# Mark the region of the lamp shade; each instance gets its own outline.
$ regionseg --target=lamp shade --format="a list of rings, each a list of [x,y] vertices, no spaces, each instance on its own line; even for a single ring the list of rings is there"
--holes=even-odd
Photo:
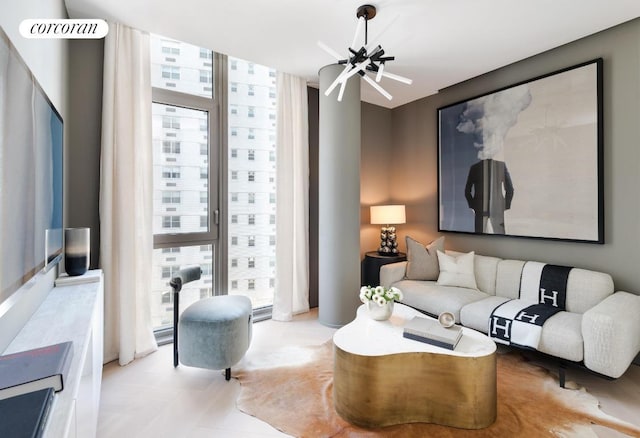
[[[405,209],[405,205],[384,205],[380,206],[371,206],[370,209],[371,224],[402,224],[406,223]]]

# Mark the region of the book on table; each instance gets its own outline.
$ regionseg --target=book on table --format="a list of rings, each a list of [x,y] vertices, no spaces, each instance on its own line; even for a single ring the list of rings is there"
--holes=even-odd
[[[73,355],[73,343],[69,341],[48,346],[6,355],[0,356],[0,400],[26,393],[50,387],[56,392],[61,391],[64,385]]]
[[[437,321],[432,319],[420,317],[414,317],[405,324],[403,334],[405,338],[427,343],[452,350],[456,347],[462,335],[462,327],[457,325],[450,327],[444,327]]]
[[[53,401],[54,391],[52,387],[26,393],[0,400],[0,437],[38,438],[42,436],[51,407]]]

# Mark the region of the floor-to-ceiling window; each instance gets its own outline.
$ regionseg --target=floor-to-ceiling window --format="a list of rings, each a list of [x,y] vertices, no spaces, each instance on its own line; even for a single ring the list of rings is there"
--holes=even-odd
[[[154,168],[153,215],[154,246],[151,309],[154,328],[160,331],[172,326],[173,300],[168,281],[182,267],[200,265],[203,273],[201,280],[187,284],[181,293],[181,308],[212,294],[216,270],[216,240],[218,236],[218,208],[219,155],[218,134],[219,130],[218,101],[215,90],[215,55],[209,50],[153,34],[151,41],[151,74],[153,90],[152,116]]]
[[[226,70],[218,71],[221,57],[209,50],[164,37],[151,35],[151,71],[153,91],[154,209],[154,247],[151,310],[154,328],[159,335],[167,334],[172,325],[173,301],[168,282],[174,273],[186,266],[200,265],[203,273],[201,280],[187,284],[181,292],[181,309],[206,296],[222,294],[242,294],[251,298],[254,309],[260,309],[262,315],[269,314],[273,299],[275,276],[276,148],[276,79],[274,70],[251,62],[229,57]],[[220,184],[226,192],[227,205],[219,206]],[[220,233],[219,217],[227,218],[225,233]],[[226,257],[219,257],[218,248],[226,248]],[[226,244],[220,246],[218,238],[226,238]],[[221,138],[220,132],[227,132],[226,138]],[[220,260],[227,260],[226,266],[220,265]],[[225,285],[219,281],[226,277]]]

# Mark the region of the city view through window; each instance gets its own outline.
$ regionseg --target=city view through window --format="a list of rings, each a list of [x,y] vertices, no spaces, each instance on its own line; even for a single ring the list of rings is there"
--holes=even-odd
[[[202,279],[185,285],[181,293],[180,309],[202,298],[221,293],[213,290],[215,271],[218,208],[217,194],[221,159],[227,159],[227,199],[228,237],[228,293],[247,295],[252,301],[254,309],[272,305],[275,280],[275,156],[276,110],[275,70],[246,61],[228,57],[228,157],[221,157],[213,140],[217,137],[220,124],[215,118],[217,102],[213,53],[206,49],[158,36],[151,36],[151,75],[154,94],[152,131],[154,164],[153,216],[154,248],[151,306],[152,322],[155,329],[171,328],[173,315],[173,298],[170,292],[169,279],[181,268],[198,264],[202,270]]]
[[[276,188],[276,70],[229,56],[228,61],[228,189],[229,193],[228,218],[229,241],[228,250],[228,263],[229,293],[250,296],[254,309],[272,305],[275,282]]]

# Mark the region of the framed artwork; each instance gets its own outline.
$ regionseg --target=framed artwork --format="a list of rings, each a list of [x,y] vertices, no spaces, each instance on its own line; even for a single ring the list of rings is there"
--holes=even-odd
[[[602,58],[591,61],[438,109],[438,179],[439,231],[540,238],[598,243],[603,243],[603,165],[602,102]]]

